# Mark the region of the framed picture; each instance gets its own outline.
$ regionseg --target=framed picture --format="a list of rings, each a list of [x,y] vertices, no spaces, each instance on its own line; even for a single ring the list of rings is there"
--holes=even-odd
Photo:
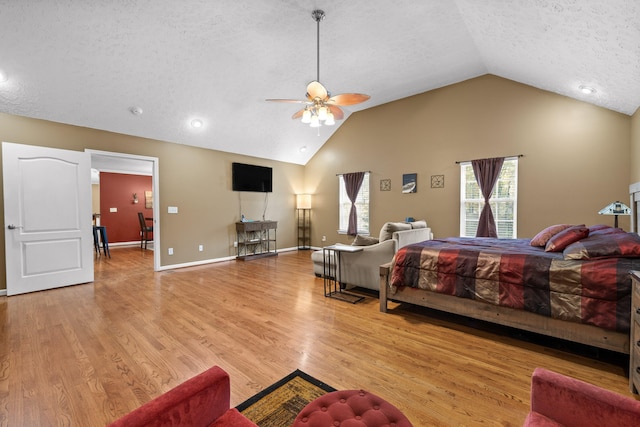
[[[402,191],[402,193],[408,194],[409,193],[416,193],[417,191],[417,174],[415,173],[412,173],[408,174],[403,174]]]
[[[444,188],[444,175],[432,175],[431,178],[431,188]]]
[[[391,189],[391,179],[384,179],[380,180],[380,191],[390,191]]]
[[[152,191],[145,191],[145,208],[149,209],[153,208],[153,196]]]

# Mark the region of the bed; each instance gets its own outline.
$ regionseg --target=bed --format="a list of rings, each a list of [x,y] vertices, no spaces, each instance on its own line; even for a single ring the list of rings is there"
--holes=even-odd
[[[561,224],[545,228],[533,239],[453,238],[431,240],[407,246],[398,251],[391,263],[381,266],[380,310],[386,313],[389,300],[410,303],[622,353],[629,353],[629,327],[631,300],[631,280],[629,271],[640,270],[640,235],[604,225],[592,226]]]

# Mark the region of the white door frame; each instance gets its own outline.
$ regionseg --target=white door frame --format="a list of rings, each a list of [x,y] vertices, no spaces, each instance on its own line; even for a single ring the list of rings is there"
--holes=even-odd
[[[148,162],[152,162],[152,181],[153,203],[153,224],[154,230],[153,235],[154,271],[160,271],[161,246],[160,243],[160,226],[159,177],[159,159],[155,157],[144,156],[122,153],[95,150],[91,149],[84,149],[92,156],[110,157],[116,160],[135,160]],[[120,173],[130,173],[134,174],[137,172],[127,172],[121,169]]]

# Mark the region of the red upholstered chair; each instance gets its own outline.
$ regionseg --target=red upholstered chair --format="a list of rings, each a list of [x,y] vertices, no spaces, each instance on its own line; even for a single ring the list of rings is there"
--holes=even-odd
[[[527,427],[536,426],[551,427],[555,426],[574,427],[631,426],[640,425],[640,402],[588,383],[537,367],[532,375],[531,392],[531,410],[523,425]]]
[[[107,427],[160,427],[186,426],[193,427],[220,427],[224,426],[245,427],[258,427],[254,423],[247,419],[234,408],[230,408],[230,382],[228,374],[219,367],[215,366],[192,378],[159,396],[112,423]]]

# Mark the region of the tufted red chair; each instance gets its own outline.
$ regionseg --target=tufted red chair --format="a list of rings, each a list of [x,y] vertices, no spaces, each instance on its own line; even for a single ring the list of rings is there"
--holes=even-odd
[[[344,427],[412,427],[410,421],[392,404],[373,394],[363,390],[341,390],[326,394],[309,403],[298,415],[292,427],[323,427],[337,425]]]

